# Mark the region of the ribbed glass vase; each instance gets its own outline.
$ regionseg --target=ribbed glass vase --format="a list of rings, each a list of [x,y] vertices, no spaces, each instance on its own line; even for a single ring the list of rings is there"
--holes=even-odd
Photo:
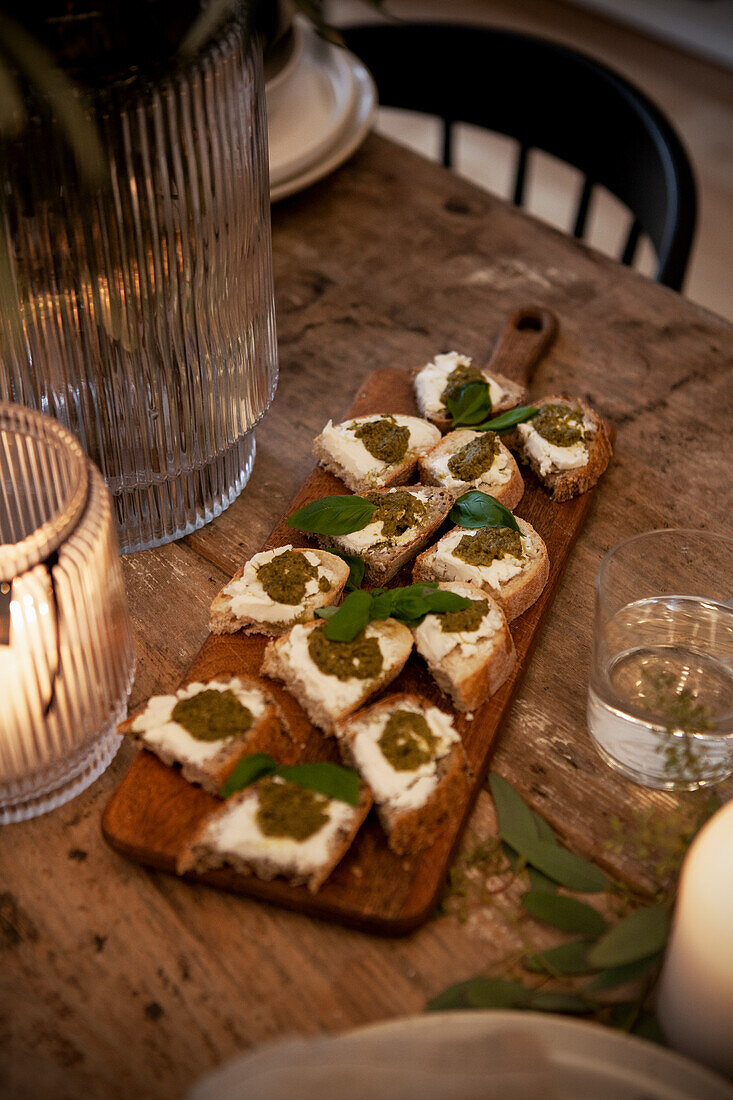
[[[87,454],[100,469],[112,494],[121,548],[126,552],[162,544],[204,525],[229,505],[246,484],[254,457],[253,427],[273,398],[277,378],[269,204],[267,138],[259,40],[234,23],[192,63],[154,84],[120,82],[95,94],[93,105],[104,148],[106,183],[92,191],[86,186],[57,119],[38,112],[20,140],[0,142],[0,173],[10,270],[0,273],[0,398],[32,406],[59,419],[79,440]]]

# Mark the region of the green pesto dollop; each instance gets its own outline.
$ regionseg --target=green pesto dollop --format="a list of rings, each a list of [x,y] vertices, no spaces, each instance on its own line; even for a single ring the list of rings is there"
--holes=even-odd
[[[570,406],[554,403],[543,405],[535,418],[531,422],[531,426],[545,439],[550,443],[557,446],[568,447],[584,441],[586,437],[583,421],[583,411],[579,408],[574,409]]]
[[[468,607],[457,611],[445,612],[440,615],[441,625],[441,630],[448,633],[461,632],[472,632],[477,630],[481,622],[489,610],[488,600],[472,600]]]
[[[457,479],[468,482],[474,480],[491,468],[495,458],[499,454],[500,448],[499,440],[494,432],[486,431],[468,442],[452,455],[448,462],[448,471]]]
[[[437,745],[437,739],[430,729],[426,719],[422,714],[404,710],[396,710],[390,715],[378,743],[382,753],[396,771],[413,771],[434,758]]]
[[[378,507],[371,517],[370,523],[382,522],[382,536],[389,539],[404,534],[407,530],[420,524],[423,520],[428,511],[426,503],[405,490],[398,490],[387,494],[375,493],[367,494],[366,499]]]
[[[257,571],[257,578],[267,594],[274,602],[289,605],[297,605],[305,598],[307,581],[318,577],[318,568],[309,562],[304,553],[289,550],[274,557],[260,566]]]
[[[319,579],[318,586],[320,592],[324,593],[330,591],[332,587],[331,583],[325,575],[322,575]]]
[[[326,623],[311,631],[308,643],[309,656],[324,675],[332,675],[341,681],[356,679],[364,680],[378,677],[382,669],[383,661],[382,653],[376,638],[366,637],[363,630],[352,642],[332,641],[325,636]]]
[[[187,699],[179,700],[172,710],[171,719],[184,728],[195,738],[202,741],[214,741],[237,736],[245,733],[252,727],[253,715],[239,700],[231,690],[207,689]]]
[[[393,416],[386,416],[358,425],[354,430],[355,436],[360,439],[364,446],[371,455],[380,461],[391,464],[399,462],[404,458],[408,448],[410,435],[409,428],[398,424]]]
[[[460,387],[469,382],[482,382],[487,383],[487,379],[483,374],[480,369],[472,364],[459,364],[448,376],[444,390],[442,391],[440,399],[443,406],[446,406],[448,400]]]
[[[327,796],[315,791],[306,789],[289,782],[275,782],[270,780],[261,782],[258,791],[259,804],[256,816],[256,820],[260,830],[264,835],[272,837],[285,837],[302,842],[320,830],[329,820],[328,808],[329,800]]]
[[[485,527],[478,530],[476,536],[463,536],[453,552],[454,555],[469,564],[477,566],[488,566],[494,561],[506,556],[521,557],[522,553],[522,546],[520,534],[511,529],[504,527]]]

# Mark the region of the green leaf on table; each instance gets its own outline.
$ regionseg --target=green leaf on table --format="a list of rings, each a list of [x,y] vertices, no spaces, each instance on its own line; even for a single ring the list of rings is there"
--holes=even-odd
[[[363,590],[355,590],[349,594],[334,614],[328,618],[325,635],[330,641],[353,641],[369,622],[372,597],[370,593]]]
[[[587,938],[568,942],[542,952],[531,954],[525,957],[523,964],[528,970],[539,973],[574,975],[592,973],[593,967],[588,963],[587,954],[591,942]]]
[[[500,414],[496,417],[483,423],[478,423],[473,426],[473,430],[482,431],[491,430],[498,434],[502,434],[511,430],[518,424],[529,420],[536,416],[539,411],[538,407],[530,406],[524,407],[520,406]]]
[[[320,793],[332,798],[355,806],[359,804],[360,782],[357,771],[328,762],[319,762],[291,765],[282,765],[277,767],[275,774],[297,785]]]
[[[349,567],[350,571],[345,588],[346,592],[354,591],[360,588],[365,574],[365,564],[363,560],[355,555],[350,554],[336,549],[331,549],[328,551],[343,560]]]
[[[553,893],[557,892],[558,885],[540,871],[528,863],[526,867],[531,890],[542,890]]]
[[[526,851],[538,842],[538,834],[533,813],[510,783],[493,771],[489,777],[489,784],[495,805],[500,836],[511,848],[521,856],[526,856]]]
[[[525,854],[529,862],[548,877],[569,889],[583,893],[596,893],[605,891],[609,884],[607,877],[595,866],[573,852],[556,843],[541,840],[536,842]]]
[[[266,753],[256,753],[245,757],[240,760],[222,785],[220,792],[221,797],[226,799],[239,790],[251,784],[262,777],[273,774],[277,767],[276,761]]]
[[[616,988],[627,983],[638,979],[648,974],[661,964],[663,953],[661,951],[635,961],[618,966],[604,969],[585,987],[587,991],[598,992]]]
[[[376,505],[357,495],[337,495],[316,499],[290,515],[287,520],[288,526],[310,533],[335,536],[348,534],[362,529],[368,525],[376,509]]]
[[[556,991],[536,992],[527,1003],[527,1008],[554,1013],[583,1014],[590,1013],[594,1007],[583,996],[570,992]]]
[[[523,906],[533,917],[563,931],[582,933],[589,936],[599,936],[607,929],[607,923],[600,913],[590,906],[573,898],[552,894],[545,891],[527,891],[520,899]]]
[[[527,1004],[532,992],[517,982],[491,977],[477,977],[451,986],[427,1003],[426,1011],[437,1011],[462,1008],[509,1008],[522,1007]]]
[[[492,413],[492,406],[489,387],[487,381],[471,380],[456,388],[447,398],[446,407],[453,421],[452,425],[454,429],[462,425],[471,426],[479,423]]]
[[[589,953],[589,959],[598,969],[622,966],[655,954],[664,948],[667,938],[670,922],[670,913],[667,904],[657,904],[636,910],[613,926],[594,946]]]
[[[471,529],[486,527],[507,527],[519,533],[520,529],[514,516],[508,509],[493,497],[476,489],[472,489],[458,497],[451,510],[449,518],[455,525]]]
[[[532,811],[533,816],[538,834],[540,840],[546,841],[554,844],[558,844],[557,838],[552,828],[546,820],[536,811]]]

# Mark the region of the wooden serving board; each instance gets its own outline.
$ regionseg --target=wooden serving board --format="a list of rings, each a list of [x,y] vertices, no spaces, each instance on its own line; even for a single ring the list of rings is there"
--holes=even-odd
[[[411,859],[399,858],[390,851],[374,811],[369,816],[348,853],[316,894],[278,880],[267,882],[226,869],[188,876],[195,880],[368,931],[394,935],[406,934],[424,922],[437,904],[449,866],[477,794],[485,779],[499,729],[527,668],[544,619],[548,613],[568,557],[592,504],[593,492],[561,504],[553,503],[531,473],[523,469],[526,490],[516,513],[530,522],[546,542],[550,563],[550,580],[538,601],[510,626],[517,652],[516,668],[505,684],[471,719],[456,714],[456,725],[462,737],[473,778],[468,798],[456,810],[433,846]],[[147,750],[141,750],[107,806],[102,820],[103,834],[112,847],[133,860],[171,873],[175,870],[176,858],[204,817],[216,807],[218,800],[184,780],[177,769],[166,766]],[[257,678],[267,639],[238,634],[208,637],[184,682],[234,674]],[[381,412],[416,414],[409,373],[399,370],[380,370],[369,376],[343,418]],[[294,746],[290,762],[339,759],[336,743],[313,727],[297,703],[277,683],[266,681],[289,720]],[[413,691],[450,712],[450,704],[434,683],[415,650],[401,674],[386,691]],[[311,500],[345,491],[341,481],[317,467],[308,477],[288,511],[288,515]],[[289,543],[307,547],[309,541],[287,526],[284,517],[268,539],[265,549]],[[517,358],[507,354],[506,338],[502,373],[519,375]],[[392,583],[410,584],[410,565]],[[525,357],[522,372],[528,374],[534,364]]]

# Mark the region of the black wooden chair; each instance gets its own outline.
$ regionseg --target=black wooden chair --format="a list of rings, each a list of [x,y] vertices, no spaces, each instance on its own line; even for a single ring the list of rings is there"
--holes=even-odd
[[[452,137],[455,122],[468,123],[515,138],[519,144],[513,190],[513,203],[523,205],[528,153],[532,148],[544,151],[575,167],[584,175],[571,232],[579,239],[584,236],[593,188],[601,184],[632,212],[631,228],[620,252],[621,263],[632,265],[641,234],[647,234],[658,256],[657,281],[679,291],[682,284],[696,224],[696,188],[689,160],[674,129],[656,106],[630,83],[600,63],[559,44],[518,33],[471,25],[386,23],[346,28],[342,31],[347,47],[364,61],[377,82],[380,104],[434,115],[443,120],[443,164],[452,167]]]

